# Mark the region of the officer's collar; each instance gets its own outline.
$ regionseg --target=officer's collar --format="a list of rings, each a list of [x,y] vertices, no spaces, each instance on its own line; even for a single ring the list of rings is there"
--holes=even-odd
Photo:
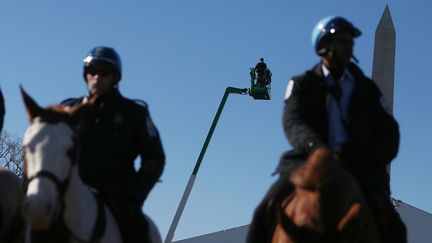
[[[349,73],[353,74],[355,77],[355,74],[362,74],[362,72],[359,67],[355,64],[351,62],[346,66],[346,68]],[[322,61],[318,63],[312,69],[314,73],[320,77],[324,78],[325,76],[323,72],[323,70],[322,65],[323,65]]]
[[[323,75],[326,79],[330,79],[329,78],[333,80],[333,77],[331,76],[331,72],[329,68],[325,65],[322,62],[321,66]],[[340,80],[344,80],[348,79],[352,80],[353,78],[351,74],[348,69],[348,66],[341,71],[341,75]]]

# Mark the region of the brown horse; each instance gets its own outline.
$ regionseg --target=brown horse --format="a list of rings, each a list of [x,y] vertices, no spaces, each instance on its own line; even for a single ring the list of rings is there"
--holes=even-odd
[[[310,243],[308,242],[321,243],[327,242],[336,243],[380,243],[377,227],[369,208],[365,205],[363,196],[360,188],[351,176],[339,165],[336,157],[328,149],[317,149],[308,159],[304,165],[303,165],[292,174],[291,181],[295,187],[294,192],[285,198],[277,214],[277,220],[272,240],[273,243]]]

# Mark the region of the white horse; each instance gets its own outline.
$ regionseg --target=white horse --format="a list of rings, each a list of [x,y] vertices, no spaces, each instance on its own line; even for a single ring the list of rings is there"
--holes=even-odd
[[[0,167],[0,242],[17,242],[23,239],[22,229],[23,223],[21,216],[21,205],[23,194],[22,185],[21,181],[17,176],[7,169]]]
[[[81,180],[75,158],[75,147],[74,134],[71,124],[80,119],[81,115],[88,111],[93,102],[91,101],[79,108],[66,110],[62,107],[50,107],[46,109],[39,107],[34,100],[21,90],[24,101],[31,123],[24,135],[23,142],[25,165],[25,174],[29,181],[24,209],[33,232],[42,232],[46,231],[52,233],[60,228],[62,237],[66,234],[67,242],[85,242],[118,243],[122,242],[121,232],[118,225],[109,209],[95,197],[91,191]],[[151,241],[155,243],[162,242],[158,229],[152,220],[147,216]]]

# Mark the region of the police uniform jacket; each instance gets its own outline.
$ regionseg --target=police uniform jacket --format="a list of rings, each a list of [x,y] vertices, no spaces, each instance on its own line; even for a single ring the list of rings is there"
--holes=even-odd
[[[92,113],[77,125],[76,130],[78,142],[78,157],[80,174],[84,182],[106,196],[114,197],[115,199],[142,204],[150,190],[161,176],[165,161],[165,157],[158,132],[151,119],[148,109],[147,104],[141,101],[134,101],[123,97],[117,90],[98,99]],[[82,102],[86,97],[70,99],[61,102],[67,105],[73,105]],[[142,158],[139,169],[135,171],[134,162],[138,155]],[[149,160],[157,161],[156,164],[146,165]]]
[[[364,75],[360,68],[351,62],[347,68],[354,78],[355,82],[348,110],[348,121],[346,129],[350,139],[348,143],[344,145],[341,154],[341,162],[356,178],[361,184],[388,189],[389,179],[386,167],[397,154],[399,143],[399,130],[397,122],[384,108],[382,95],[375,83]],[[328,111],[330,95],[329,88],[326,84],[320,62],[310,70],[299,76],[294,77],[290,85],[284,107],[283,122],[284,131],[293,149],[282,157],[280,168],[285,164],[289,164],[299,158],[304,158],[318,146],[328,146]]]
[[[3,95],[1,89],[0,90],[0,132],[1,132],[3,127],[4,121],[5,111],[5,107]]]

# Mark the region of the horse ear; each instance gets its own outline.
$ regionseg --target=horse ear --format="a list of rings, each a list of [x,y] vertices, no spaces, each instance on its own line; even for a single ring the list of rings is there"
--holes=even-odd
[[[31,121],[36,117],[42,115],[44,109],[39,106],[27,93],[20,84],[20,91],[24,102],[29,119]]]

